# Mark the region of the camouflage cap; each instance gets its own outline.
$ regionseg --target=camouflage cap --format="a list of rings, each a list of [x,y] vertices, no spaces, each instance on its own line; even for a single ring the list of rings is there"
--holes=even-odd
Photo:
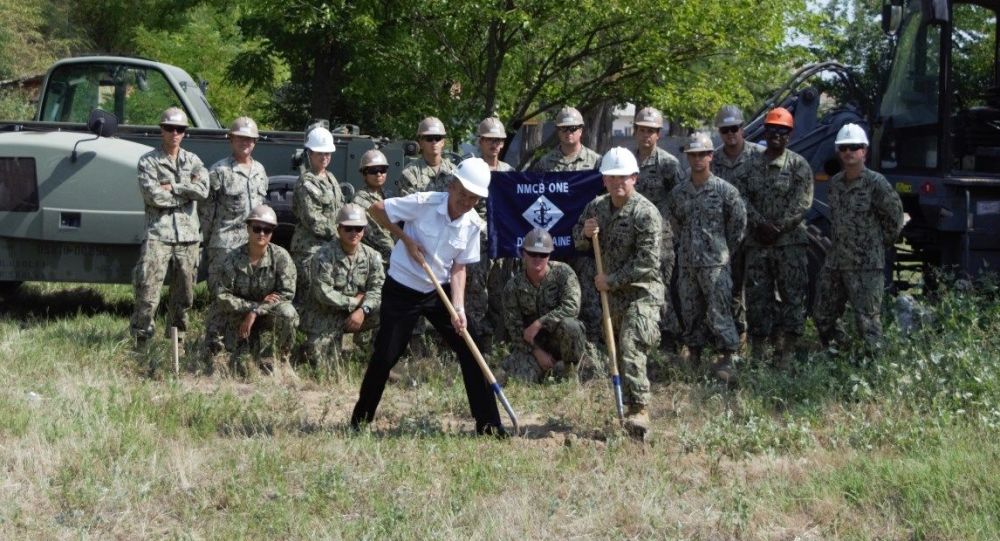
[[[548,231],[539,228],[535,228],[524,237],[524,241],[522,247],[523,251],[538,253],[544,253],[548,254],[554,252],[554,246],[552,237]]]
[[[572,126],[580,126],[585,124],[581,113],[576,108],[570,107],[565,107],[560,110],[556,116],[555,123],[557,127]]]
[[[658,110],[652,107],[646,107],[637,112],[634,118],[634,124],[637,126],[641,126],[653,128],[662,128],[663,124],[663,120],[662,113]]]
[[[424,118],[419,124],[417,131],[417,136],[430,135],[439,135],[443,136],[447,134],[444,125],[438,118],[432,116]]]
[[[258,128],[255,122],[249,117],[243,116],[235,119],[231,125],[229,134],[239,136],[254,138],[258,138],[259,136]]]
[[[725,105],[717,112],[714,123],[716,128],[731,126],[742,126],[744,123],[743,113],[739,107],[735,105]]]
[[[714,146],[710,138],[706,133],[696,132],[689,137],[688,143],[685,147],[684,152],[687,153],[714,152]]]
[[[261,204],[253,209],[245,220],[246,223],[255,222],[262,223],[277,227],[278,223],[275,211],[269,206],[265,204]]]
[[[501,121],[495,117],[488,117],[480,123],[477,130],[477,134],[479,137],[500,138],[506,139],[507,135]]]
[[[159,125],[164,125],[188,127],[189,126],[187,114],[180,108],[176,107],[170,107],[163,111],[160,120]]]
[[[344,205],[338,212],[336,220],[339,225],[356,226],[368,226],[368,221],[365,211],[359,206],[352,203]]]

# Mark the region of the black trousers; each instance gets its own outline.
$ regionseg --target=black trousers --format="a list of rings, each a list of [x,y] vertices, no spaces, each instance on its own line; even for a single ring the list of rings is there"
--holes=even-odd
[[[363,423],[369,423],[373,420],[390,372],[407,349],[414,328],[420,316],[425,316],[444,338],[458,356],[471,413],[475,420],[477,433],[502,432],[502,428],[497,404],[490,386],[480,369],[472,353],[460,335],[454,330],[449,313],[435,291],[424,293],[409,288],[387,277],[382,290],[382,302],[380,310],[380,326],[375,339],[373,353],[368,365],[351,419],[351,425],[356,428]],[[449,293],[449,284],[444,284],[444,290]]]

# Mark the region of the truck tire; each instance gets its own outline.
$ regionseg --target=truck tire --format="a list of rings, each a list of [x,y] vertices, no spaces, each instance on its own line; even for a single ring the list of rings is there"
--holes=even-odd
[[[15,295],[22,284],[22,282],[18,281],[0,281],[0,299],[5,300]]]
[[[290,243],[297,221],[292,211],[293,189],[299,177],[292,175],[277,175],[269,177],[267,204],[273,208],[277,216],[278,224],[272,237],[272,241],[287,250],[290,249]]]

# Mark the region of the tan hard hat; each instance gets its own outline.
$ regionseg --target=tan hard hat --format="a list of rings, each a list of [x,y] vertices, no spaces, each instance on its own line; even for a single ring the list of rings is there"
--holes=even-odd
[[[363,171],[365,167],[376,166],[388,166],[388,162],[384,154],[379,149],[371,149],[364,153],[361,159],[360,170]]]
[[[188,127],[189,126],[187,114],[180,107],[170,107],[163,111],[160,120],[159,125],[164,125]]]
[[[564,107],[557,114],[555,123],[557,127],[572,126],[580,126],[585,124],[581,113],[575,107]]]
[[[507,135],[501,121],[495,117],[488,117],[481,122],[478,127],[477,134],[480,137],[494,138],[499,139],[501,138],[506,139]]]
[[[744,119],[742,111],[738,106],[729,104],[731,105],[724,105],[717,113],[715,119],[715,128],[733,126],[742,126],[744,123]]]
[[[446,132],[445,128],[441,120],[432,116],[424,118],[419,124],[417,131],[417,136],[430,135],[438,135],[445,136]]]
[[[555,250],[552,237],[548,231],[538,228],[534,228],[524,237],[524,241],[522,247],[524,251],[539,253],[551,253]]]
[[[651,107],[646,107],[637,112],[634,118],[634,125],[655,128],[662,128],[663,124],[663,117],[661,112],[655,108]]]
[[[367,226],[368,224],[366,213],[360,206],[352,203],[347,203],[338,212],[336,220],[339,225],[358,226]]]
[[[278,223],[275,211],[269,206],[265,204],[261,204],[253,209],[245,220],[246,223],[255,222],[262,223],[277,227]]]
[[[232,135],[254,138],[255,139],[259,137],[258,127],[254,120],[249,117],[244,116],[236,118],[232,123],[228,134]]]
[[[710,138],[706,133],[696,132],[691,135],[684,150],[685,153],[712,152],[714,151],[714,146]]]

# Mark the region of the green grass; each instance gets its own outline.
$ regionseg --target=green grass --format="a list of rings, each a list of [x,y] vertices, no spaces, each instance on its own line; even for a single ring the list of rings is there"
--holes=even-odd
[[[744,369],[738,389],[726,389],[697,374],[658,370],[673,376],[654,382],[653,439],[645,445],[630,441],[616,427],[608,382],[509,385],[505,390],[527,432],[509,442],[471,437],[472,426],[454,360],[414,359],[405,366],[406,382],[389,386],[373,430],[355,434],[345,428],[362,374],[361,353],[338,379],[283,384],[258,375],[250,381],[214,380],[198,374],[196,351],[185,357],[180,379],[170,374],[165,340],[159,338],[149,352],[160,368],[155,378],[144,376],[148,360],[130,353],[127,329],[131,297],[128,287],[28,284],[0,310],[0,456],[6,474],[0,487],[0,538],[187,538],[478,539],[649,538],[682,539],[997,539],[1000,535],[1000,339],[1000,310],[993,290],[943,291],[930,303],[932,322],[904,337],[887,313],[886,348],[873,360],[850,348],[833,354],[819,350],[812,338],[793,376],[760,365]]]

